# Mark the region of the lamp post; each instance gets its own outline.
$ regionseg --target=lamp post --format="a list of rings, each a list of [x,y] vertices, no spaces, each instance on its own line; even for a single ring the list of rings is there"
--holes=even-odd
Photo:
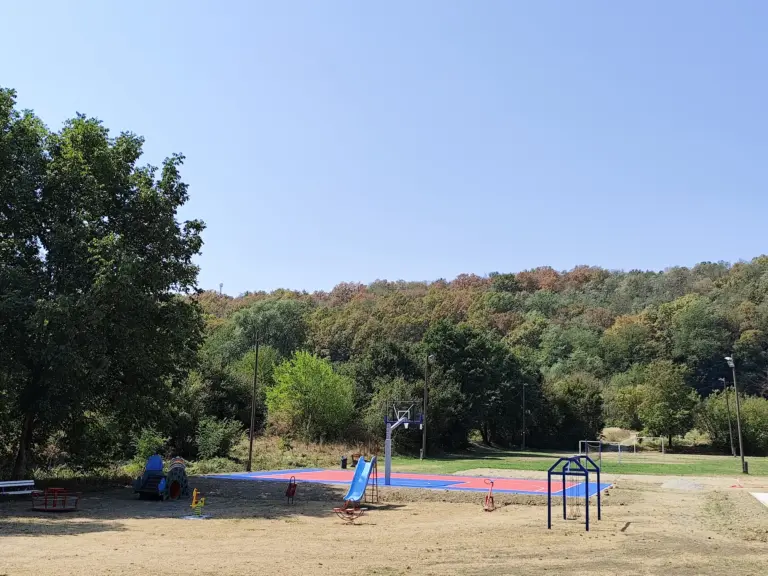
[[[523,383],[522,394],[522,435],[521,450],[525,452],[526,422],[525,394],[525,390],[527,386],[527,383]]]
[[[740,418],[740,402],[736,378],[736,372],[734,359],[730,356],[724,358],[728,365],[732,370],[735,395],[736,397],[736,408],[737,428],[739,444],[739,451],[741,459],[742,469],[742,473],[747,473],[747,466],[744,458],[744,454]]]
[[[252,466],[252,460],[253,444],[255,424],[256,397],[257,393],[258,364],[259,348],[259,335],[257,331],[254,345],[255,353],[255,360],[253,380],[251,411],[249,435],[249,448],[246,472],[251,472]]]
[[[736,454],[732,430],[732,426],[729,399],[726,381],[725,377],[719,379],[722,383],[725,396],[729,429],[729,437],[732,454],[735,458]]]
[[[435,358],[434,354],[430,354],[426,357],[425,368],[425,375],[423,395],[422,431],[422,446],[420,459],[424,459],[426,456],[427,442],[427,411],[428,395],[429,373],[429,367],[430,363],[434,362]]]

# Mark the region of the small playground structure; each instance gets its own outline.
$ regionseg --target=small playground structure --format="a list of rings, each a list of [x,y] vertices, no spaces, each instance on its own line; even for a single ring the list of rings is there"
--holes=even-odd
[[[581,503],[584,502],[585,516],[585,530],[589,532],[590,520],[590,498],[591,494],[589,476],[591,471],[596,474],[597,519],[601,520],[601,496],[600,469],[590,457],[585,455],[578,455],[569,457],[561,457],[548,469],[547,488],[547,515],[548,529],[552,529],[552,475],[561,477],[561,488],[558,493],[562,498],[563,520],[578,520],[581,516]],[[578,480],[576,482],[570,481],[573,477]]]
[[[70,492],[63,488],[47,488],[43,491],[37,490],[31,492],[33,510],[49,512],[64,512],[77,511],[81,494]]]
[[[297,485],[295,475],[289,479],[289,482],[285,492],[285,496],[287,500],[287,504],[293,504],[297,488]]]
[[[193,515],[198,516],[202,516],[202,512],[205,505],[205,497],[195,488],[193,492],[191,506]]]
[[[373,502],[375,497],[378,502],[378,482],[376,458],[375,456],[367,463],[362,455],[355,469],[354,475],[348,491],[344,497],[344,503],[342,507],[338,507],[333,509],[337,516],[346,522],[352,523],[366,512],[367,508],[361,507],[361,502],[365,499]]]
[[[392,432],[401,425],[406,429],[411,425],[418,425],[419,429],[423,429],[424,424],[423,403],[419,400],[408,400],[406,401],[394,401],[388,404],[385,419],[386,432],[385,441],[385,486],[391,486]]]
[[[147,460],[143,474],[133,482],[134,493],[138,493],[141,498],[153,498],[163,500],[176,500],[182,497],[186,498],[190,496],[185,463],[182,458],[174,458],[169,465],[168,472],[164,472],[163,458],[156,454]]]

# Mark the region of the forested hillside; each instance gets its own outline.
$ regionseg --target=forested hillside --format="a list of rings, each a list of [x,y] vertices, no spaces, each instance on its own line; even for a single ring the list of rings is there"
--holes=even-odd
[[[606,424],[673,438],[696,428],[720,451],[728,446],[727,408],[721,378],[732,381],[724,356],[734,355],[741,390],[744,439],[747,454],[768,454],[768,256],[737,264],[705,263],[662,271],[613,271],[583,266],[563,273],[547,267],[513,273],[462,275],[450,281],[341,283],[330,292],[247,293],[237,298],[197,290],[197,268],[192,261],[201,248],[202,221],[178,222],[177,211],[189,198],[180,174],[183,157],[172,154],[160,169],[139,164],[143,140],[128,132],[113,138],[100,122],[78,115],[53,133],[33,113],[16,111],[14,91],[0,89],[0,475],[23,476],[33,468],[91,470],[159,450],[195,459],[242,458],[243,437],[251,421],[257,343],[255,433],[280,436],[280,442],[375,441],[384,435],[383,404],[392,399],[421,398],[429,358],[429,405],[427,413],[430,450],[460,450],[474,434],[487,443],[504,446],[527,446],[574,449],[579,440],[597,438]],[[398,450],[418,451],[418,433],[398,433]],[[523,390],[527,401],[523,431]]]
[[[768,450],[763,424],[768,418],[768,318],[768,256],[730,266],[725,263],[702,263],[692,268],[675,267],[662,272],[614,271],[584,266],[562,273],[547,267],[511,274],[463,275],[451,281],[419,282],[375,282],[369,285],[341,283],[329,293],[254,293],[232,298],[207,291],[197,298],[207,316],[208,335],[194,382],[210,397],[218,418],[235,417],[247,422],[255,334],[261,333],[260,377],[265,405],[258,413],[276,431],[318,439],[350,436],[382,436],[381,403],[389,398],[418,398],[422,395],[426,358],[432,354],[429,417],[430,441],[443,449],[464,446],[471,431],[477,430],[485,442],[517,446],[522,438],[522,385],[526,385],[527,439],[528,446],[573,448],[580,439],[596,438],[604,425],[622,426],[665,436],[683,435],[695,426],[710,436],[715,448],[725,448],[728,442],[722,378],[731,384],[731,373],[723,357],[733,354],[738,365],[739,388],[755,398],[744,401],[745,443],[750,452]],[[300,401],[317,380],[307,376],[310,368],[272,369],[300,349],[315,355],[303,362],[332,365],[339,380],[338,405],[345,408],[324,425],[316,423],[321,414]],[[353,389],[354,407],[345,402]]]

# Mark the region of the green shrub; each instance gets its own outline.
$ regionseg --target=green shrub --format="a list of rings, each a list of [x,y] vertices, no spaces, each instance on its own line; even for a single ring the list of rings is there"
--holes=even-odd
[[[249,441],[247,432],[243,431],[234,442],[227,455],[229,459],[233,460],[240,463],[244,463],[247,461],[249,449]]]
[[[697,426],[708,434],[712,441],[712,445],[726,453],[730,451],[728,416],[729,408],[735,447],[738,452],[738,442],[736,418],[735,397],[733,391],[729,389],[727,404],[725,394],[720,391],[713,394],[703,401],[699,407],[696,420]],[[768,400],[764,398],[747,396],[741,398],[741,415],[742,433],[745,455],[768,455]]]
[[[275,384],[266,390],[269,419],[276,432],[293,431],[308,441],[319,441],[340,437],[346,430],[354,413],[354,383],[352,379],[335,372],[329,362],[306,352],[297,352],[292,359],[281,364],[275,369],[274,376]]]
[[[135,458],[144,463],[148,458],[154,454],[164,454],[167,445],[170,438],[164,437],[152,428],[145,428],[134,438],[133,443],[135,450]]]
[[[188,474],[193,475],[240,472],[244,471],[242,465],[227,458],[216,457],[216,458],[206,459],[191,463],[187,468]]]
[[[197,444],[199,457],[204,460],[220,457],[228,456],[230,451],[236,444],[238,440],[243,434],[242,428],[239,422],[226,419],[221,420],[214,417],[202,418],[198,425],[197,434]]]

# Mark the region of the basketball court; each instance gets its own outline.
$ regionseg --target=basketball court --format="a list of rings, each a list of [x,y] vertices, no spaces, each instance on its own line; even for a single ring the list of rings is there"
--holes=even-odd
[[[349,484],[353,479],[354,470],[335,470],[302,468],[302,469],[237,473],[205,476],[208,478],[238,480],[287,482],[293,475],[298,482],[338,485]],[[392,472],[391,477],[391,487],[442,490],[488,492],[488,487],[485,477],[446,475],[434,475]],[[547,492],[547,481],[534,479],[490,478],[494,481],[493,492],[545,496]],[[584,496],[584,482],[565,482],[565,494],[570,497]],[[563,483],[559,481],[552,481],[552,496],[563,496]],[[596,482],[589,482],[589,497],[597,495],[598,487]],[[603,491],[611,487],[611,483],[601,483],[599,489]]]

